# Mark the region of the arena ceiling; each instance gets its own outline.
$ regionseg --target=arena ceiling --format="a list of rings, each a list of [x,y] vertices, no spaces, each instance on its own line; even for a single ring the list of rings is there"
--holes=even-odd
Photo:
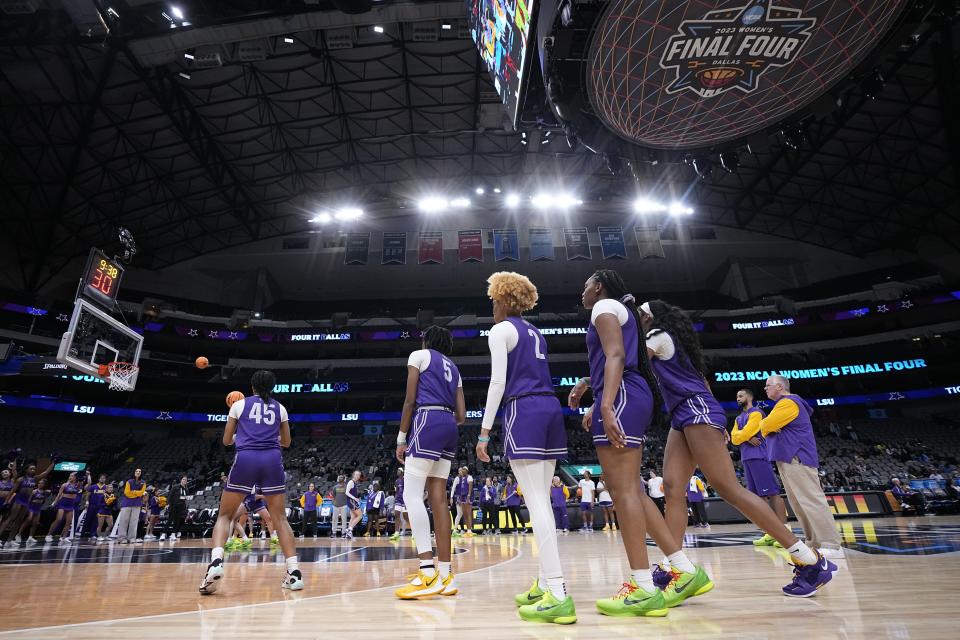
[[[883,79],[857,85],[796,130],[757,141],[739,153],[739,168],[730,174],[719,167],[703,180],[687,164],[647,161],[625,170],[581,147],[570,149],[561,132],[526,121],[517,132],[505,128],[498,99],[466,28],[464,2],[379,3],[372,12],[351,16],[316,2],[181,2],[192,25],[171,27],[156,15],[170,6],[133,0],[113,3],[121,17],[104,29],[91,6],[106,12],[111,3],[74,0],[0,1],[0,8],[30,3],[39,10],[23,15],[0,14],[0,194],[4,232],[0,238],[0,285],[33,292],[91,246],[111,244],[119,226],[129,227],[140,244],[142,265],[159,268],[224,248],[311,229],[310,217],[323,208],[358,202],[371,218],[411,215],[410,204],[426,190],[465,191],[481,184],[523,190],[559,182],[578,184],[585,211],[628,205],[636,193],[652,191],[683,197],[696,208],[697,221],[755,231],[860,255],[887,248],[914,250],[925,237],[938,237],[960,251],[960,162],[950,148],[960,148],[956,3],[946,1],[917,32],[914,46],[893,47],[875,63]],[[217,53],[223,66],[196,68]]]

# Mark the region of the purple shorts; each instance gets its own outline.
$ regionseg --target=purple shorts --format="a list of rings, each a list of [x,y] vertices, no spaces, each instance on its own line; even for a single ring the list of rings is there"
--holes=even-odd
[[[626,437],[626,447],[631,448],[641,448],[645,440],[645,434],[651,422],[653,409],[653,397],[645,381],[638,375],[630,375],[622,381],[614,402],[613,410]],[[611,446],[605,434],[601,412],[595,407],[591,425],[592,438],[595,446]],[[602,391],[597,393],[596,398]]]
[[[749,490],[758,496],[765,497],[775,496],[780,494],[780,488],[775,476],[770,462],[762,459],[750,459],[742,461],[744,472],[744,476]]]
[[[712,395],[698,394],[685,399],[673,408],[670,414],[671,428],[682,431],[687,425],[704,424],[723,430],[727,421],[725,413],[719,403]]]
[[[55,508],[59,510],[74,510],[76,506],[74,499],[65,498],[61,498],[56,504]]]
[[[593,503],[589,502],[581,502],[580,507],[581,511],[586,512],[592,512],[593,508]]]
[[[613,502],[611,501],[601,501],[598,503],[600,507],[608,508],[613,506]]]
[[[239,493],[250,494],[254,492],[254,486],[259,488],[258,493],[265,495],[275,495],[285,493],[285,476],[280,449],[254,450],[247,450],[237,451],[234,463],[229,473],[225,490]]]
[[[454,414],[445,410],[433,409],[428,410],[418,409],[414,416],[411,428],[412,434],[407,447],[406,455],[436,461],[440,459],[453,460],[456,454],[458,438],[458,430]]]
[[[506,403],[503,416],[505,457],[509,460],[526,459],[543,460],[564,458],[567,454],[567,439],[560,402],[555,396],[539,395],[519,397]]]
[[[27,507],[28,513],[31,515],[38,515],[41,511],[43,505],[29,504]]]

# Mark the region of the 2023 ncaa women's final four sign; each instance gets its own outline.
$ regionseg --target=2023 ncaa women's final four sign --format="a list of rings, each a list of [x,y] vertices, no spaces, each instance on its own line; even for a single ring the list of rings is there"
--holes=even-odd
[[[865,0],[861,2],[812,0],[725,0],[717,2],[680,2],[668,0],[613,0],[597,24],[588,59],[590,100],[604,124],[624,138],[642,146],[667,149],[700,148],[740,138],[779,121],[809,104],[862,62],[900,15],[907,0]]]

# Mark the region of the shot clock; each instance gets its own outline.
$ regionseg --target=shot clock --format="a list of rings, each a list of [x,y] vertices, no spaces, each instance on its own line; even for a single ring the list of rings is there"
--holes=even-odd
[[[81,294],[111,309],[114,305],[122,276],[124,271],[122,266],[115,260],[111,259],[99,249],[92,248],[81,283]]]

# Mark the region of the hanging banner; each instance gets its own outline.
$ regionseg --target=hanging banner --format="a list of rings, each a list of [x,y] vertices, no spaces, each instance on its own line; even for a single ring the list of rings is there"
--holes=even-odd
[[[588,233],[586,227],[580,227],[576,228],[564,228],[564,236],[567,258],[568,261],[575,260],[588,260],[592,259],[592,255],[590,246]]]
[[[552,235],[552,230],[539,228],[530,228],[529,233],[530,261],[537,261],[547,260],[551,261],[555,259],[555,254]]]
[[[443,233],[439,231],[420,231],[419,237],[418,260],[419,264],[443,264]]]
[[[603,256],[604,259],[624,259],[627,257],[622,227],[604,227],[600,226],[598,229]]]
[[[381,264],[406,264],[406,242],[407,236],[406,232],[383,232],[382,256],[382,260]]]
[[[366,265],[368,261],[370,238],[370,232],[356,232],[347,234],[346,239],[344,264],[351,265]]]
[[[460,262],[483,262],[482,230],[477,229],[475,230],[464,230],[458,231],[458,253]]]
[[[494,237],[494,249],[495,261],[519,261],[519,241],[517,229],[496,229],[493,231]]]
[[[658,227],[635,227],[635,234],[641,259],[654,258],[665,258]]]

